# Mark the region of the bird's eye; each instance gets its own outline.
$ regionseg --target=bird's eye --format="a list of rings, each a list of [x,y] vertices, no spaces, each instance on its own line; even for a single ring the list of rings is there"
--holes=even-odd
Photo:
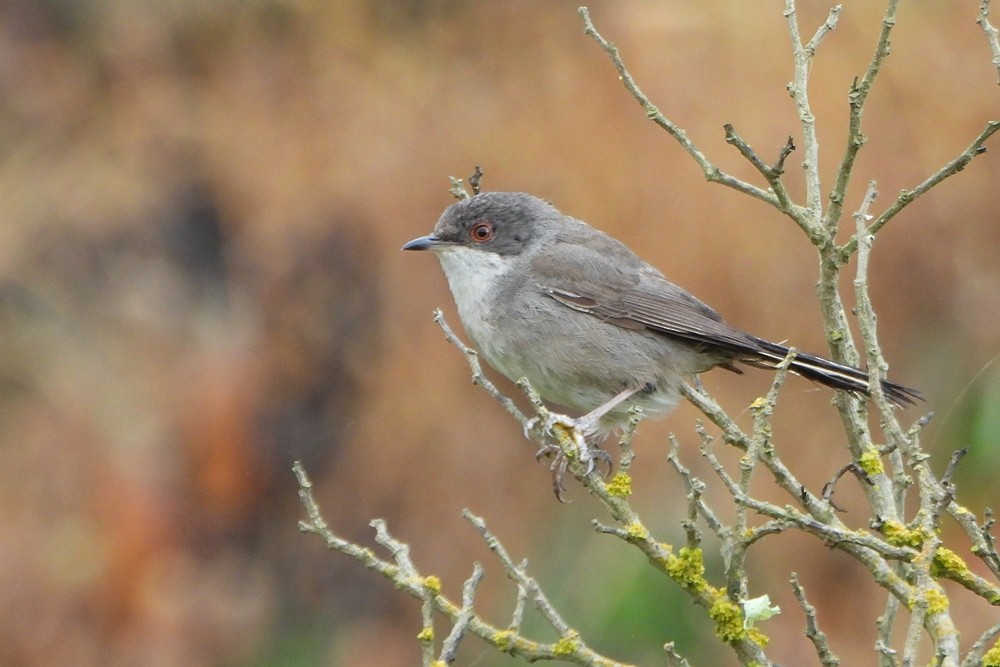
[[[469,235],[471,240],[476,243],[484,243],[489,241],[495,236],[495,229],[493,223],[489,221],[479,221],[470,228]]]

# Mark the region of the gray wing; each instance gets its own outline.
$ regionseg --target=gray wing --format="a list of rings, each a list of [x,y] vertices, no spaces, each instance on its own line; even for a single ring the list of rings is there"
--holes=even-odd
[[[598,233],[596,237],[573,235],[559,242],[573,245],[570,249],[554,247],[552,251],[534,258],[532,268],[539,289],[558,302],[572,309],[589,314],[626,329],[649,330],[709,347],[732,357],[755,356],[759,353],[754,338],[729,326],[715,310],[669,281],[624,246],[607,235]]]

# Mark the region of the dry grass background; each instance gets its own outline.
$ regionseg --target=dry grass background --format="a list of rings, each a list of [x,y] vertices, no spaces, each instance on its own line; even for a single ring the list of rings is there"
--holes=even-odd
[[[708,184],[676,145],[644,119],[598,48],[583,35],[575,3],[225,1],[9,1],[0,7],[0,642],[2,665],[415,664],[418,607],[360,568],[300,535],[291,460],[304,459],[332,526],[348,537],[368,541],[367,519],[383,515],[425,571],[440,574],[453,595],[477,558],[489,564],[480,607],[501,620],[513,593],[458,510],[479,512],[601,651],[646,664],[659,663],[658,645],[673,638],[695,659],[713,660],[711,629],[664,581],[644,579],[642,560],[587,527],[597,508],[570,486],[571,505],[558,505],[517,426],[469,382],[463,358],[446,344],[429,316],[437,305],[458,325],[443,278],[432,258],[399,254],[402,242],[427,232],[449,200],[446,177],[485,166],[485,188],[528,190],[614,234],[737,324],[760,335],[822,352],[811,249],[788,222],[757,202]],[[960,500],[976,509],[996,503],[999,373],[988,364],[1000,347],[1000,164],[992,152],[915,204],[883,233],[873,256],[873,291],[894,379],[923,389],[940,419],[927,432],[936,457],[974,441],[973,464],[960,480]],[[784,86],[792,75],[785,26],[777,4],[674,0],[593,4],[594,22],[619,47],[641,85],[723,168],[755,177],[721,138],[727,121],[765,156],[773,156],[797,126]],[[1000,108],[1000,89],[971,2],[905,2],[889,59],[864,117],[867,134],[849,207],[858,204],[867,178],[878,178],[883,206],[899,188],[913,186],[969,144]],[[758,594],[767,592],[787,613],[769,624],[775,659],[797,665],[808,648],[786,578],[797,569],[844,664],[869,664],[882,597],[854,564],[811,540],[787,535],[764,543],[752,559]],[[847,85],[863,71],[881,25],[879,3],[847,2],[839,27],[823,45],[814,67],[812,94],[827,179],[844,144]],[[776,447],[810,484],[820,484],[846,461],[826,392],[793,379],[779,407]],[[684,408],[640,433],[636,503],[665,537],[677,540],[683,493],[664,462],[668,431],[681,435],[688,463],[710,480],[697,458],[692,409]],[[769,384],[767,372],[705,377],[724,405],[737,412]],[[956,601],[956,614],[970,631],[996,619],[993,609]],[[468,639],[461,664],[511,664]],[[801,2],[804,33],[824,19],[827,7]],[[860,525],[866,518],[849,482],[839,498]]]

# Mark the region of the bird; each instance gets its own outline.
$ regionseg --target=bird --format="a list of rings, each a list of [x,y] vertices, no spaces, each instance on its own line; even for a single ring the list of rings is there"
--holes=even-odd
[[[664,416],[678,404],[685,381],[715,367],[742,373],[737,364],[774,369],[789,356],[790,348],[752,335],[729,325],[718,312],[669,280],[620,241],[580,220],[564,214],[551,204],[528,193],[484,191],[446,207],[430,234],[409,241],[401,249],[432,252],[440,262],[464,328],[482,357],[497,371],[514,382],[524,377],[543,400],[584,413],[579,419],[558,415],[555,422],[571,428],[584,460],[594,461],[582,443],[598,443],[628,421],[630,407],[637,406],[645,417]],[[871,396],[871,382],[866,371],[796,350],[788,369],[810,380],[860,398]],[[896,405],[910,405],[922,397],[917,390],[882,380],[883,394]]]

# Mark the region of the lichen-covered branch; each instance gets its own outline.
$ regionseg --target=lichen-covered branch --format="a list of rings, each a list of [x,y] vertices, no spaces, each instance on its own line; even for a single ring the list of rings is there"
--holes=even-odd
[[[523,586],[543,616],[559,633],[560,639],[554,642],[541,642],[528,639],[517,629],[503,628],[485,621],[474,610],[474,592],[482,573],[480,567],[475,567],[473,574],[464,586],[462,604],[458,605],[441,592],[442,584],[438,576],[421,574],[410,557],[409,546],[391,536],[384,521],[376,519],[370,523],[376,532],[376,541],[390,553],[392,561],[378,557],[372,550],[338,536],[327,525],[312,491],[312,483],[300,462],[295,462],[293,469],[298,481],[300,498],[308,519],[299,522],[300,531],[323,538],[328,548],[354,558],[367,568],[379,573],[396,587],[447,617],[453,624],[453,630],[445,640],[440,660],[429,664],[442,667],[464,633],[470,631],[500,651],[532,662],[540,660],[562,660],[590,667],[628,667],[621,663],[596,653],[562,620],[535,582],[524,573],[523,569],[513,565],[497,539],[487,532],[482,520],[469,514],[470,521],[482,532],[491,550],[498,554],[508,573],[519,571],[518,583]],[[423,627],[417,635],[426,663],[428,654],[427,646],[433,647],[434,629],[428,618],[423,618]]]

